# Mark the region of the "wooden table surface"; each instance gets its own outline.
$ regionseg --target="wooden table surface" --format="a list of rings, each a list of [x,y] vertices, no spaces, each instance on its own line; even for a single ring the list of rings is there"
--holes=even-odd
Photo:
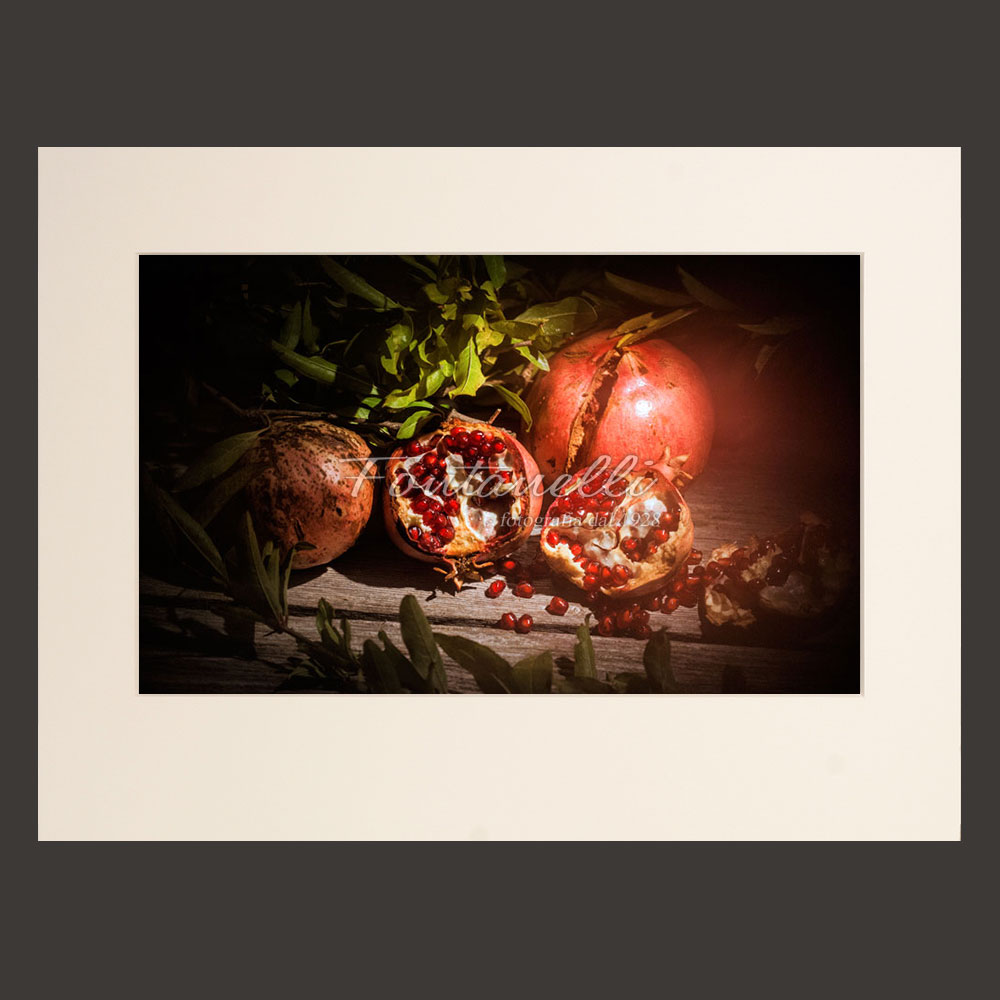
[[[572,657],[576,629],[586,613],[573,590],[546,577],[536,577],[534,598],[515,599],[508,590],[497,601],[485,598],[486,581],[468,585],[457,595],[434,569],[404,556],[373,525],[349,552],[324,569],[294,575],[289,595],[291,626],[314,637],[315,606],[322,597],[351,620],[356,647],[383,629],[399,643],[398,608],[404,594],[415,594],[435,631],[458,634],[492,646],[510,661],[548,649],[556,656]],[[295,641],[254,622],[220,593],[181,585],[142,571],[140,578],[140,691],[147,693],[256,693],[277,691],[287,676],[289,656],[295,653]],[[826,632],[774,645],[726,645],[703,637],[696,609],[681,608],[671,615],[653,614],[651,626],[670,630],[673,671],[683,690],[693,692],[853,693],[860,690],[859,618],[856,599]],[[704,474],[685,491],[695,522],[695,545],[706,555],[721,543],[777,532],[795,522],[802,510],[811,510],[834,521],[850,537],[857,537],[859,502],[856,479],[798,462],[794,474],[787,459],[764,462],[734,453],[716,453]],[[628,638],[604,638],[593,634],[598,670],[642,672],[643,642]],[[527,636],[499,630],[495,624],[502,611],[533,614],[535,626]],[[456,692],[478,692],[472,677],[445,656],[450,689]],[[544,611],[551,595],[558,592],[570,599],[570,610],[561,619]],[[537,536],[524,547],[524,557],[531,562],[538,550]]]

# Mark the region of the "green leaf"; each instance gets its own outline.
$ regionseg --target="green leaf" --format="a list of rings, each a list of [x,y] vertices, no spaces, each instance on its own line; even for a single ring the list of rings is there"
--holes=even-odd
[[[288,349],[278,341],[271,341],[271,347],[288,367],[306,377],[323,384],[339,384],[367,394],[373,389],[372,383],[318,356],[306,357]]]
[[[462,636],[434,633],[434,638],[449,657],[473,676],[480,689],[486,693],[511,693],[516,686],[510,664],[491,648],[475,642]]]
[[[218,477],[232,467],[254,444],[264,430],[260,429],[234,435],[212,445],[190,466],[173,487],[178,491],[185,491],[196,487]]]
[[[515,318],[516,322],[544,324],[546,333],[554,333],[564,335],[580,331],[594,323],[597,318],[596,310],[589,302],[580,297],[569,297],[556,302],[539,304],[528,309]]]
[[[589,628],[589,622],[585,621],[576,631],[577,641],[574,647],[574,678],[597,679],[596,659]]]
[[[521,417],[526,430],[531,428],[532,422],[532,417],[529,408],[522,398],[505,386],[496,382],[491,382],[487,384],[496,391]]]
[[[416,599],[411,593],[402,598],[400,606],[400,624],[403,641],[417,670],[430,676],[432,687],[436,690],[443,692],[447,691],[447,680],[440,652],[428,622]]]
[[[474,396],[485,381],[479,357],[471,340],[465,344],[458,358],[454,374],[455,387],[448,393],[452,397],[463,395],[469,395]]]
[[[418,261],[412,256],[399,255],[399,258],[410,266],[419,271],[424,276],[428,278],[432,281],[436,281],[437,277],[436,273],[430,268]]]
[[[737,311],[738,306],[705,286],[682,268],[678,266],[678,271],[685,287],[692,296],[708,308],[719,311]]]
[[[761,324],[737,324],[740,328],[749,332],[755,337],[784,337],[806,325],[806,318],[792,315],[785,316],[774,316]]]
[[[307,293],[302,312],[302,342],[310,353],[317,351],[319,328],[312,322],[310,298]]]
[[[521,322],[510,320],[499,320],[492,323],[491,327],[513,341],[530,341],[540,332],[539,324]]]
[[[505,283],[507,279],[507,274],[503,256],[484,256],[487,270],[494,289],[498,291]]]
[[[516,693],[550,693],[552,684],[553,664],[552,654],[547,651],[524,658],[513,665],[512,673]]]
[[[223,559],[213,541],[194,517],[190,514],[167,492],[154,484],[150,483],[148,495],[208,564],[220,579],[226,581],[227,575]]]
[[[413,336],[413,323],[407,316],[404,321],[394,325],[386,331],[386,339],[383,353],[380,357],[381,366],[389,373],[393,375],[398,375],[398,367],[401,356],[408,348]]]
[[[382,648],[372,639],[368,639],[363,642],[361,661],[362,671],[369,688],[372,692],[387,693],[400,693],[403,689],[401,682],[392,663]]]
[[[293,350],[298,346],[302,333],[302,307],[300,303],[296,303],[293,307],[283,323],[279,338],[281,344]]]
[[[516,351],[541,370],[546,371],[551,370],[548,362],[543,355],[532,352],[528,345],[516,345]]]
[[[320,262],[327,274],[345,291],[364,299],[381,310],[402,308],[399,304],[374,288],[364,279],[348,270],[330,257],[323,257]]]
[[[211,490],[198,505],[194,512],[195,519],[204,527],[210,524],[227,503],[242,491],[253,476],[255,471],[250,462],[240,465],[218,480]]]
[[[384,631],[380,631],[378,635],[383,645],[385,654],[389,660],[404,687],[411,691],[419,693],[430,693],[430,687],[427,673],[421,674],[414,665],[395,645]]]
[[[419,410],[406,417],[396,434],[397,440],[403,440],[411,438],[417,434],[425,423],[433,416],[433,411]]]
[[[697,308],[686,307],[678,309],[654,319],[651,312],[624,322],[616,328],[616,333],[622,334],[616,344],[619,348],[638,342],[666,327],[675,323],[698,311]]]
[[[666,629],[660,629],[653,634],[646,644],[643,655],[644,667],[651,691],[658,693],[677,693],[679,688],[671,668],[671,652],[670,641]]]
[[[264,559],[253,526],[250,514],[246,512],[240,523],[235,545],[229,560],[230,571],[229,584],[234,597],[274,623],[282,623],[282,599],[275,583],[276,578]]]
[[[672,308],[690,304],[693,300],[692,295],[665,290],[633,281],[605,271],[605,278],[615,289],[634,299],[656,306]]]

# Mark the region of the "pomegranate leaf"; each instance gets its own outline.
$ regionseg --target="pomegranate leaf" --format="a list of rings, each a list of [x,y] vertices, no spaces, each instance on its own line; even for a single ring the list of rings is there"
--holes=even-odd
[[[696,312],[696,308],[687,307],[674,310],[654,319],[651,312],[624,322],[617,327],[616,332],[622,335],[616,343],[616,347],[621,348],[640,341],[666,327]]]
[[[532,423],[532,419],[530,411],[527,405],[522,398],[505,386],[498,382],[489,382],[488,385],[493,389],[521,416],[526,430],[531,428]]]
[[[212,445],[191,465],[175,484],[174,489],[182,492],[202,485],[226,472],[252,447],[263,431],[259,429],[254,431],[240,433],[226,438]]]
[[[291,310],[283,323],[279,339],[280,343],[293,351],[297,347],[302,335],[302,307],[300,303],[296,303]]]
[[[370,691],[374,693],[402,693],[403,688],[396,670],[383,649],[373,639],[366,639],[362,647],[361,664],[362,672]]]
[[[708,308],[719,311],[736,311],[738,308],[736,304],[709,289],[681,267],[678,267],[678,272],[685,287],[692,296]]]
[[[691,304],[694,300],[690,294],[674,292],[643,284],[614,274],[610,272],[605,272],[605,277],[609,284],[618,291],[634,299],[652,305],[672,308]]]
[[[245,604],[272,624],[283,624],[282,599],[278,592],[277,555],[270,546],[266,562],[258,542],[251,518],[247,511],[240,523],[236,543],[227,558],[230,590],[235,598]]]
[[[319,329],[313,322],[311,314],[311,304],[309,295],[307,294],[302,310],[302,326],[301,330],[302,342],[310,353],[316,352],[318,348],[318,343]]]
[[[539,304],[526,310],[515,318],[515,322],[539,324],[544,328],[546,333],[565,335],[580,332],[594,323],[597,318],[596,310],[587,300],[580,297],[569,297],[556,302]]]
[[[420,673],[429,675],[432,688],[443,692],[447,690],[447,680],[441,655],[428,622],[416,599],[411,593],[403,597],[400,606],[400,623],[402,637],[414,666]]]
[[[484,255],[484,259],[486,266],[493,288],[497,291],[504,285],[507,279],[507,272],[503,256],[492,256]]]
[[[419,693],[430,693],[431,689],[428,676],[419,672],[414,665],[395,645],[383,630],[377,633],[384,647],[384,652],[404,687],[408,690]]]
[[[511,693],[516,687],[510,664],[491,648],[475,642],[462,636],[434,633],[435,639],[448,656],[472,675],[480,689],[486,693]]]
[[[574,678],[582,678],[597,679],[595,654],[589,628],[589,622],[586,621],[577,628],[577,641],[574,648]]]
[[[475,350],[473,342],[468,340],[459,355],[455,369],[455,387],[448,393],[451,398],[462,395],[474,396],[485,381],[479,356]]]
[[[150,482],[146,495],[156,504],[158,509],[175,526],[213,570],[219,579],[226,581],[227,575],[223,559],[214,543],[199,523],[166,491]]]
[[[362,298],[374,305],[378,310],[401,309],[401,305],[374,288],[365,280],[347,269],[330,257],[322,257],[321,265],[329,276],[346,292]]]
[[[643,662],[650,689],[655,693],[677,693],[679,689],[671,667],[671,652],[670,641],[666,629],[660,629],[655,632],[647,642],[643,654]]]
[[[396,440],[406,440],[418,434],[423,426],[433,415],[433,411],[418,410],[411,414],[404,420],[396,434]]]
[[[547,651],[522,659],[513,665],[511,671],[516,693],[550,693],[552,686],[553,664],[552,654]]]

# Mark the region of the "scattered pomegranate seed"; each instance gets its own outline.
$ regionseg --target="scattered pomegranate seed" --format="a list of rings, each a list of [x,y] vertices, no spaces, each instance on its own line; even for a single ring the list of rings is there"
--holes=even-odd
[[[525,614],[518,618],[515,627],[515,631],[522,634],[530,631],[534,624],[532,616],[528,614]]]
[[[686,579],[680,578],[672,581],[669,586],[669,592],[675,595],[680,595],[686,588]]]
[[[723,567],[718,561],[712,560],[707,565],[707,573],[712,576],[716,576],[720,574]]]
[[[562,597],[557,595],[552,597],[545,609],[551,614],[561,616],[565,614],[569,606],[568,602]]]
[[[652,612],[655,611],[660,611],[662,606],[662,599],[659,595],[646,598],[643,602],[643,607],[647,610]]]
[[[626,630],[633,624],[633,611],[629,608],[618,612],[616,616],[616,623],[619,629]]]
[[[515,586],[514,592],[517,597],[524,598],[528,598],[532,597],[534,593],[534,589],[532,584],[526,581],[522,581]]]
[[[615,626],[613,619],[609,616],[603,616],[598,624],[597,629],[600,635],[605,636],[610,636],[614,634]]]
[[[636,639],[648,639],[652,633],[651,627],[647,624],[643,623],[644,624],[639,624],[633,627],[632,634]]]
[[[666,613],[671,613],[677,610],[679,603],[677,597],[669,597],[663,604],[663,611]]]
[[[508,574],[513,573],[518,569],[518,565],[516,561],[512,559],[505,559],[501,564],[501,569],[503,572]]]
[[[493,580],[488,586],[486,590],[486,596],[490,598],[497,598],[506,589],[506,583],[502,580]]]
[[[516,616],[512,613],[509,612],[502,615],[499,623],[500,627],[506,630],[514,630],[516,626],[517,620]]]
[[[700,550],[692,549],[688,557],[687,562],[689,564],[696,564],[701,562],[702,558],[702,554]]]

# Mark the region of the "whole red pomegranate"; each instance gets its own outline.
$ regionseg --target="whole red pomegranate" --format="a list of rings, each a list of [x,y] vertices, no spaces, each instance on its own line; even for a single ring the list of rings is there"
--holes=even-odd
[[[315,547],[296,551],[291,562],[294,570],[323,565],[353,546],[372,512],[374,485],[366,467],[370,451],[361,436],[318,419],[293,422],[278,422],[260,437],[245,459],[253,471],[245,491],[256,531],[286,552],[301,541]]]
[[[437,432],[413,440],[392,454],[385,468],[384,514],[390,536],[400,549],[414,558],[444,564],[459,587],[465,579],[479,577],[481,568],[519,546],[531,532],[541,512],[540,476],[534,460],[513,434],[489,424],[455,416],[448,418]]]
[[[693,525],[689,509],[661,466],[628,472],[596,466],[576,473],[550,505],[542,531],[541,549],[551,569],[591,595],[624,596],[656,591],[685,564],[692,547]]]
[[[714,432],[714,413],[709,389],[699,367],[686,355],[663,339],[652,338],[618,346],[622,338],[614,329],[587,334],[563,347],[550,361],[550,371],[534,381],[526,401],[534,417],[528,442],[548,486],[560,475],[588,466],[604,454],[614,463],[628,455],[665,466],[671,479],[681,485],[699,474],[706,464]]]

